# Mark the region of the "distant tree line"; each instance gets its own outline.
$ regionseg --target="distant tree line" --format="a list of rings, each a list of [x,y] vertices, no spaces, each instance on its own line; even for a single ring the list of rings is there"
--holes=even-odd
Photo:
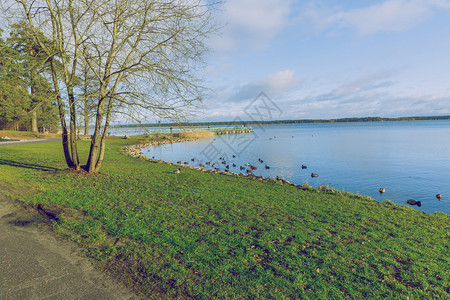
[[[183,126],[237,126],[265,125],[288,124],[308,124],[331,123],[339,123],[362,122],[384,122],[407,121],[450,120],[450,115],[446,116],[426,116],[404,117],[393,118],[371,117],[363,117],[359,118],[355,117],[351,118],[327,119],[311,119],[289,120],[256,121],[244,121],[206,122],[192,122],[170,123],[127,124],[114,125],[116,127],[153,127],[162,126],[166,127]]]

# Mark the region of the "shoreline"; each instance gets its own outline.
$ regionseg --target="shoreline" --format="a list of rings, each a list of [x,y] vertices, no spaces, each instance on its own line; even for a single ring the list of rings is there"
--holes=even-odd
[[[222,171],[214,169],[209,169],[202,167],[197,167],[182,163],[180,164],[147,157],[144,153],[141,152],[142,148],[153,147],[176,143],[195,141],[199,139],[190,139],[176,138],[175,140],[167,139],[140,144],[126,146],[122,148],[123,153],[134,158],[142,158],[149,161],[168,165],[190,169],[194,170],[222,175],[255,179],[264,182],[272,182],[295,187],[302,190],[315,190],[325,192],[332,194],[346,194],[351,195],[359,199],[374,200],[372,201],[379,202],[369,196],[359,195],[349,192],[340,191],[334,188],[331,188],[327,185],[320,185],[316,188],[314,188],[307,183],[297,184],[277,176],[274,178],[254,175],[253,173],[241,173]]]
[[[198,140],[199,138],[190,139],[178,138],[173,139],[169,138],[165,138],[162,140],[154,141],[142,144],[131,145],[123,147],[122,150],[125,154],[135,158],[142,158],[149,161],[183,168],[222,175],[254,179],[263,182],[269,182],[278,183],[282,185],[287,185],[295,187],[300,190],[308,190],[312,191],[315,190],[325,192],[333,195],[344,194],[350,195],[360,199],[371,200],[380,203],[387,202],[387,201],[399,206],[410,207],[410,205],[397,204],[391,200],[387,199],[379,201],[372,197],[367,195],[362,195],[352,192],[341,191],[328,185],[324,185],[320,184],[316,187],[312,187],[307,181],[301,184],[294,183],[278,176],[274,178],[254,175],[252,172],[248,173],[239,173],[227,171],[221,171],[218,169],[208,169],[203,167],[198,167],[183,163],[176,163],[148,157],[141,151],[144,148],[183,142],[192,142]],[[442,213],[449,215],[443,211],[438,212],[428,213],[423,211],[417,210],[428,215],[431,215],[437,213]]]

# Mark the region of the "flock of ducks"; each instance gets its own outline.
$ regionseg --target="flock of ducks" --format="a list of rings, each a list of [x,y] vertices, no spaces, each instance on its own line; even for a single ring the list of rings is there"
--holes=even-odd
[[[253,174],[253,171],[258,169],[258,167],[247,162],[244,166],[239,166],[240,171],[244,171],[248,174]],[[220,157],[219,159],[221,164],[225,165],[225,172],[230,172],[230,164],[227,162],[225,157]],[[220,170],[216,164],[217,163],[213,163],[209,162],[201,163],[198,165],[203,168],[207,165],[218,171]],[[422,205],[421,201],[417,201],[413,199],[410,199],[405,202],[410,205],[416,205],[419,207]],[[258,163],[263,164],[265,169],[270,169],[270,165],[264,164],[264,161],[260,158],[258,158]],[[386,192],[386,188],[379,188],[380,196]],[[444,197],[440,194],[436,194],[436,198],[440,201]],[[181,173],[181,168],[179,168],[175,170],[172,173],[177,174]],[[311,173],[311,178],[319,177],[319,175],[315,173]],[[232,168],[237,168],[238,166],[233,162],[231,165]],[[301,165],[301,169],[307,169],[307,165]],[[195,158],[191,158],[191,162],[195,162]],[[187,165],[190,162],[186,161],[183,164]],[[182,164],[181,160],[176,163],[178,164]],[[233,158],[236,158],[236,155],[232,155]]]
[[[243,166],[239,166],[240,171],[243,171],[248,174],[253,174],[253,171],[258,169],[258,167],[249,163],[247,163]],[[217,163],[211,163],[210,161],[203,163],[200,163],[198,167],[205,168],[205,165],[209,166],[215,170],[220,171],[219,167],[215,164]],[[225,157],[219,157],[220,164],[225,165],[225,172],[229,172],[230,170],[230,165],[227,161]],[[260,158],[258,158],[258,162],[263,165],[264,169],[269,170],[270,166],[266,164],[264,164],[264,160]],[[187,165],[190,163],[187,161],[177,161],[177,164],[182,164]],[[173,171],[174,174],[178,174],[182,171],[179,167],[177,170]],[[315,173],[311,173],[311,178],[319,177],[319,175]],[[235,163],[231,163],[231,168],[236,168],[238,167]],[[307,166],[302,164],[300,169],[307,169]],[[195,162],[196,160],[197,159],[193,158],[192,157],[191,162]],[[233,158],[236,158],[236,155],[232,155]]]
[[[239,166],[233,163],[230,165],[227,161],[225,157],[219,157],[219,162],[215,163],[211,163],[210,161],[204,163],[200,163],[198,167],[205,168],[205,166],[209,166],[215,170],[220,172],[219,164],[220,164],[224,165],[225,171],[225,172],[229,172],[231,167],[232,168],[236,168]],[[240,166],[239,167],[240,171],[244,171],[248,174],[254,173],[253,172],[253,171],[258,169],[258,167],[247,162],[244,166]],[[270,169],[270,165],[264,164],[264,161],[260,158],[258,158],[258,162],[262,164],[263,164],[264,169]],[[182,164],[187,165],[190,163],[187,161],[183,162],[181,161],[177,161],[177,164]],[[172,172],[175,174],[179,174],[181,171],[180,169],[178,169]],[[195,162],[196,160],[197,159],[193,158],[192,157],[191,162]],[[236,155],[232,155],[233,158],[236,158]]]

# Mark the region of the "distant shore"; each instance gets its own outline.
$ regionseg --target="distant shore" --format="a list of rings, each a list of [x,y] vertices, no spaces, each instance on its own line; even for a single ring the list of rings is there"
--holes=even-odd
[[[149,127],[195,127],[218,126],[241,126],[262,125],[307,124],[345,123],[377,122],[393,122],[416,121],[439,121],[450,120],[450,115],[445,116],[423,116],[403,117],[393,118],[371,117],[363,117],[359,118],[357,117],[333,119],[310,119],[288,120],[253,121],[241,121],[205,122],[198,122],[168,123],[128,124],[113,125],[114,128],[126,128]]]

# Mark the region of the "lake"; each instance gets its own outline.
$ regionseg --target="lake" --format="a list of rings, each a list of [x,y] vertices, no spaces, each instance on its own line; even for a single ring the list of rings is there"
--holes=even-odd
[[[172,162],[187,161],[194,166],[209,161],[214,162],[223,171],[225,167],[218,158],[223,156],[230,166],[230,171],[240,173],[239,166],[249,163],[259,168],[253,174],[273,178],[277,176],[298,184],[306,182],[313,186],[326,185],[339,190],[373,197],[377,201],[390,200],[397,204],[406,205],[406,200],[411,199],[423,202],[421,207],[412,206],[427,213],[441,212],[450,213],[450,121],[417,121],[411,122],[343,123],[276,125],[253,126],[254,133],[218,136],[212,139],[203,139],[191,142],[164,145],[142,150],[145,156]],[[440,202],[436,198],[437,193],[444,195]],[[385,188],[386,192],[380,196],[379,188]],[[318,177],[312,178],[310,173],[317,173]],[[302,164],[308,169],[301,169]],[[233,162],[237,167],[233,168]]]

